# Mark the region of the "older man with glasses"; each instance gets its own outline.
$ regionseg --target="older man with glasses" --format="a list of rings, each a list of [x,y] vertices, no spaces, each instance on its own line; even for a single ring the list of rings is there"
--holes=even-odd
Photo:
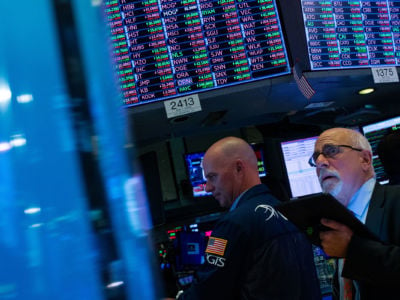
[[[376,182],[374,169],[372,163],[372,153],[370,144],[364,136],[356,131],[344,128],[333,128],[325,131],[320,135],[315,145],[315,150],[309,161],[310,165],[315,167],[323,191],[332,194],[336,199],[353,212],[355,216],[380,238],[381,242],[366,239],[356,235],[350,228],[333,220],[321,219],[322,224],[333,229],[320,233],[321,243],[326,254],[340,259],[339,285],[334,290],[334,296],[338,299],[400,299],[400,186],[382,186]],[[346,286],[349,282],[348,278],[355,281],[354,289]]]

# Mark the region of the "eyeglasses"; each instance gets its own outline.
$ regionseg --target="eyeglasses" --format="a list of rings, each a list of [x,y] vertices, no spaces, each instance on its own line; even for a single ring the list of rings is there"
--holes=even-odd
[[[328,158],[332,158],[336,156],[337,154],[341,152],[340,148],[343,147],[353,150],[362,152],[362,149],[351,147],[353,146],[345,145],[341,145],[325,144],[323,147],[321,152],[317,151],[313,153],[308,162],[310,166],[315,167],[317,167],[316,162],[318,158],[321,154],[325,157]]]

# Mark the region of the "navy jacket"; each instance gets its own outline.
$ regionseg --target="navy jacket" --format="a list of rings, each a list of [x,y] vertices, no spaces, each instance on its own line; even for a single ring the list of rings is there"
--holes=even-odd
[[[374,188],[367,215],[366,222],[366,226],[379,237],[381,238],[382,242],[377,242],[369,240],[353,235],[349,245],[345,264],[343,269],[342,276],[357,280],[360,291],[361,300],[372,299],[399,299],[400,291],[400,186],[382,186],[377,183]]]
[[[272,207],[280,202],[271,195],[268,188],[261,184],[250,189],[243,195],[235,209],[227,214],[218,221],[209,240],[206,251],[206,262],[197,273],[197,278],[190,288],[181,295],[178,299],[231,300],[240,299],[244,300],[283,299],[293,300],[300,299],[308,300],[321,299],[319,285],[313,260],[312,247],[306,236]]]

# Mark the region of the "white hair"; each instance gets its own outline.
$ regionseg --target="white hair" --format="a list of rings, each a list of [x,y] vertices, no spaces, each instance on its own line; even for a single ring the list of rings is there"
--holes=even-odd
[[[355,130],[351,130],[349,136],[353,144],[353,147],[355,147],[360,149],[369,151],[371,154],[371,158],[372,160],[373,151],[372,153],[372,148],[367,138],[359,132]],[[376,176],[375,170],[374,168],[371,160],[371,168],[372,174],[375,178]]]
[[[372,148],[369,142],[365,136],[358,132],[354,130],[350,133],[350,137],[351,141],[355,144],[353,146],[364,150],[368,150],[372,155]]]

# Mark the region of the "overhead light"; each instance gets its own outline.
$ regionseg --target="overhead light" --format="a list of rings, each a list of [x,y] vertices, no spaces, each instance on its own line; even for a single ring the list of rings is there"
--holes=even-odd
[[[364,95],[369,94],[373,92],[374,92],[374,88],[367,88],[365,89],[359,90],[358,93],[360,95]]]

